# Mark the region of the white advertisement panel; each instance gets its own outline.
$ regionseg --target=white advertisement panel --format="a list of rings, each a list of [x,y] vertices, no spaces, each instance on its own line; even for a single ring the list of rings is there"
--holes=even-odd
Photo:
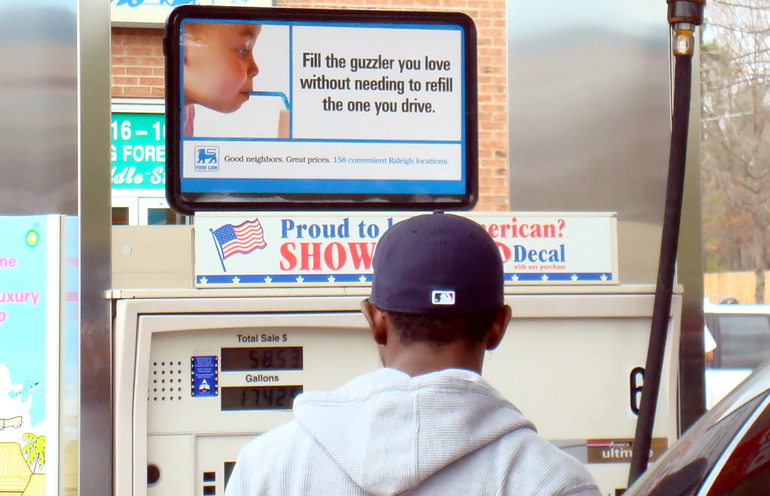
[[[462,108],[459,94],[462,77],[462,31],[455,30],[354,27],[332,30],[326,27],[310,26],[297,26],[294,31],[291,61],[296,61],[293,66],[294,107],[302,111],[293,124],[293,135],[298,138],[322,138],[347,140],[364,139],[412,141],[460,141],[462,137]]]
[[[62,217],[58,215],[34,215],[30,216],[0,216],[0,296],[0,494],[58,494],[59,470],[59,398],[60,326],[62,322],[61,252]],[[67,298],[77,297],[67,292]]]
[[[371,284],[372,260],[378,239],[390,226],[415,214],[402,212],[386,213],[362,213],[348,212],[332,214],[283,213],[199,214],[195,216],[195,282],[197,287],[245,286],[258,287],[309,286],[365,286]],[[563,285],[618,284],[616,215],[611,213],[525,213],[507,212],[462,214],[481,224],[498,245],[504,264],[505,280],[507,285]]]

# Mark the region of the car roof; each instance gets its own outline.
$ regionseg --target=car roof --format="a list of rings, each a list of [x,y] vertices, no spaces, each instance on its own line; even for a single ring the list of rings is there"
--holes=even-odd
[[[653,482],[668,474],[666,468],[676,464],[678,459],[688,457],[684,454],[695,444],[694,440],[701,436],[703,432],[715,425],[755,398],[761,397],[764,405],[767,401],[767,392],[770,388],[770,360],[759,367],[737,387],[705,414],[673,445],[664,454],[645,474],[628,489],[627,493],[637,496],[657,494],[654,489],[657,483]],[[731,439],[719,456],[718,461],[730,455],[737,439]],[[732,427],[741,432],[750,426],[742,422]],[[716,473],[705,473],[705,477],[713,483]],[[696,450],[693,455],[700,455]],[[707,480],[703,480],[706,484],[710,484]]]
[[[726,396],[723,401],[729,405],[718,418],[720,420],[753,398],[770,388],[770,361],[766,361],[750,375],[738,386]]]
[[[720,304],[704,303],[704,314],[746,314],[753,315],[770,314],[770,305],[766,304]]]

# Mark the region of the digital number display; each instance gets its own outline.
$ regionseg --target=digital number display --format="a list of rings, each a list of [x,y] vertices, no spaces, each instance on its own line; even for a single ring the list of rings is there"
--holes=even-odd
[[[221,410],[226,411],[253,410],[267,410],[290,409],[292,408],[294,398],[303,392],[303,386],[299,385],[287,385],[283,386],[265,386],[243,387],[226,387],[222,388],[221,400]]]
[[[269,370],[303,370],[303,347],[252,347],[250,348],[221,348],[221,363],[222,371],[246,371]]]

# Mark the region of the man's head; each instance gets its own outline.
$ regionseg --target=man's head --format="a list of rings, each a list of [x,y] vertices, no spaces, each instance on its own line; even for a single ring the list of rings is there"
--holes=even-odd
[[[463,217],[439,213],[414,217],[396,224],[385,233],[378,243],[373,261],[374,273],[371,296],[362,306],[376,341],[381,345],[381,355],[386,366],[398,368],[414,375],[444,368],[466,368],[480,372],[485,350],[493,349],[500,343],[510,318],[510,309],[503,301],[503,269],[499,250],[487,232],[475,222]]]

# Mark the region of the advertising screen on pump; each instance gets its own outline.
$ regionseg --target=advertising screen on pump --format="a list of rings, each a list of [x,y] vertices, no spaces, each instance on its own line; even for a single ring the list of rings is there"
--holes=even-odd
[[[327,286],[371,285],[372,261],[377,241],[390,226],[415,214],[401,212],[385,213],[284,213],[198,214],[195,218],[195,279],[197,287],[238,286],[270,287],[318,285]],[[475,213],[466,215],[480,223],[497,243],[503,260],[506,285],[567,285],[618,284],[616,229],[616,215],[611,213],[542,213]]]
[[[281,210],[293,209],[291,204],[316,201],[338,201],[370,203],[379,211],[396,203],[409,210],[412,204],[455,203],[462,207],[475,200],[477,156],[475,29],[469,17],[450,13],[420,13],[361,11],[303,11],[299,9],[244,9],[236,16],[230,10],[204,18],[204,12],[179,9],[169,19],[168,64],[171,140],[169,147],[169,203],[178,210],[253,210],[238,202],[287,203]],[[215,35],[242,43],[246,68],[228,73],[215,62],[227,56],[216,52]],[[360,208],[349,202],[346,210]]]

